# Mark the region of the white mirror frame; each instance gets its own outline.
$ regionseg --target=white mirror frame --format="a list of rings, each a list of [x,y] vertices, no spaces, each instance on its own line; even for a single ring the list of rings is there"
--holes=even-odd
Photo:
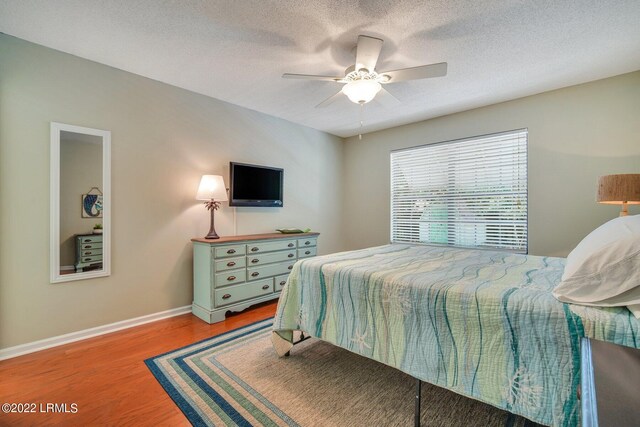
[[[50,277],[51,283],[57,283],[109,276],[111,269],[110,259],[111,227],[110,168],[111,131],[94,129],[59,123],[51,122],[50,136],[51,140],[50,159]],[[102,212],[103,234],[103,269],[62,275],[60,271],[60,139],[61,131],[65,131],[102,137],[102,167],[103,173],[102,180],[103,208]]]

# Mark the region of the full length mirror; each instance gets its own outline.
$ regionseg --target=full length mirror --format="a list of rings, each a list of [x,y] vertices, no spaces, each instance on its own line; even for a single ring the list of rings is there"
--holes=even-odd
[[[107,131],[51,122],[51,282],[56,283],[110,275],[110,132]]]

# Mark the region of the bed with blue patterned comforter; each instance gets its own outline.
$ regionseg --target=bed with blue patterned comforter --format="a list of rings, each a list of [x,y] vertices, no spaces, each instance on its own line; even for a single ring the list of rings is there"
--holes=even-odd
[[[311,258],[296,264],[281,295],[274,324],[274,346],[281,355],[290,349],[294,330],[300,330],[318,338],[401,370],[417,378],[523,416],[545,425],[578,425],[580,417],[576,393],[580,379],[580,338],[584,336],[640,348],[640,322],[625,308],[594,308],[560,303],[550,294],[563,272],[565,259],[479,250],[466,250],[420,245],[391,244],[384,246]]]

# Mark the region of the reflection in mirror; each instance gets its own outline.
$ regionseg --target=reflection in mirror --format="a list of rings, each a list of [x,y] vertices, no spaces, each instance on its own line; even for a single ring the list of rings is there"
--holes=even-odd
[[[109,188],[109,174],[110,132],[55,123],[51,124],[51,180],[52,184],[51,199],[52,214],[51,263],[51,282],[59,282],[104,276],[109,274]]]

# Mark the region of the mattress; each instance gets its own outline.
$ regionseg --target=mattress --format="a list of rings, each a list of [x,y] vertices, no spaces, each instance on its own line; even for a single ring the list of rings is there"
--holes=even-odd
[[[483,250],[466,250],[424,245],[391,244],[383,246],[305,259],[295,265],[280,298],[274,323],[274,346],[281,355],[290,349],[294,330],[301,330],[312,336],[399,369],[417,378],[520,415],[545,425],[579,425],[579,408],[576,393],[580,383],[580,339],[584,336],[639,348],[640,322],[625,308],[593,308],[560,303],[550,293],[560,280],[565,262],[563,258],[542,257]]]

